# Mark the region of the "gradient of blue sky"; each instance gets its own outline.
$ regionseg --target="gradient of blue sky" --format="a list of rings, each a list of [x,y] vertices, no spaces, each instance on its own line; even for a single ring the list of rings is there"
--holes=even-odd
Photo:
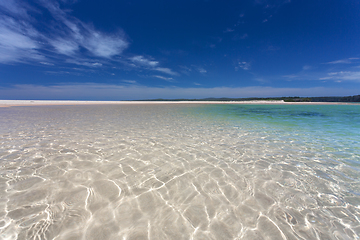
[[[113,100],[161,98],[247,97],[296,96],[327,96],[360,94],[360,2],[353,0],[195,0],[174,1],[162,0],[155,1],[135,0],[130,1],[68,0],[0,0],[0,99],[68,99],[91,100]]]

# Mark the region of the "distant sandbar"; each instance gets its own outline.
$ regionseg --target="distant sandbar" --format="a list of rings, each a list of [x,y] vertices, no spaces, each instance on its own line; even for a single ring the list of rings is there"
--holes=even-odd
[[[340,102],[285,102],[282,100],[263,100],[241,101],[71,101],[73,100],[65,101],[43,100],[0,100],[0,107],[23,106],[34,106],[57,105],[113,105],[150,104],[271,104],[278,105],[276,104],[289,105],[359,105],[358,103]]]

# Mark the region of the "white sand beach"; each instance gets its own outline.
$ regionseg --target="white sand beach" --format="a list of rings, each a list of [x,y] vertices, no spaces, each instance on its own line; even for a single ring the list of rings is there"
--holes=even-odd
[[[55,100],[0,100],[0,107],[23,106],[30,106],[53,105],[101,105],[105,104],[109,105],[120,104],[275,104],[298,105],[358,105],[358,103],[340,102],[285,102],[282,100],[268,100],[238,101],[83,101],[63,100],[59,101]]]

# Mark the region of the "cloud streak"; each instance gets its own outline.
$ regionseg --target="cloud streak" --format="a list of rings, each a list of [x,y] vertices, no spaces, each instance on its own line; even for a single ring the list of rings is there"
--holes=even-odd
[[[350,64],[356,62],[356,60],[359,60],[359,58],[346,58],[348,59],[343,59],[329,62],[325,63],[327,64]]]
[[[132,57],[124,57],[122,53],[129,45],[125,33],[120,29],[111,33],[102,32],[94,28],[91,24],[87,24],[72,16],[66,11],[62,9],[57,1],[53,0],[37,0],[38,5],[31,6],[23,0],[9,0],[0,2],[0,63],[6,64],[21,63],[33,64],[38,63],[44,66],[56,66],[64,64],[72,64],[93,69],[101,67],[105,67],[116,63],[140,69],[163,73],[173,76],[180,75],[172,69],[160,66],[160,62],[141,55],[136,55]],[[51,16],[49,21],[38,22],[30,15],[42,14],[46,13]]]
[[[136,56],[129,58],[130,60],[131,61],[136,64],[148,67],[155,67],[160,63],[157,61],[147,59],[143,56],[139,55],[141,56]]]
[[[23,61],[27,59],[34,60],[38,60],[45,59],[37,50],[40,46],[38,41],[39,35],[35,29],[32,26],[25,22],[17,22],[12,18],[4,15],[0,16],[0,62],[3,63],[14,62],[18,62]]]
[[[169,68],[159,67],[159,62],[151,59],[149,59],[141,55],[137,55],[139,56],[134,56],[130,58],[129,59],[131,63],[129,65],[133,67],[139,68],[143,68],[148,70],[155,71],[163,73],[174,76],[178,76],[180,74],[174,71]]]
[[[99,58],[110,59],[121,54],[129,45],[124,33],[120,30],[115,33],[105,33],[97,30],[93,27],[67,14],[64,10],[60,9],[59,4],[55,1],[50,0],[46,1],[40,0],[37,6],[30,6],[27,2],[10,0],[0,2],[0,62],[5,63],[22,62],[24,63],[35,60],[46,60],[49,62],[53,59],[64,59],[64,56],[74,58],[72,59],[95,57]],[[49,12],[53,21],[46,21],[40,22],[29,16],[35,14],[45,13],[45,10]],[[54,21],[57,24],[53,25]],[[87,51],[80,51],[82,49]]]
[[[351,81],[360,82],[360,72],[358,71],[341,71],[339,72],[332,72],[328,73],[328,76],[320,78],[320,80],[332,80],[340,82],[343,81]]]
[[[153,69],[156,71],[157,71],[171,75],[176,76],[180,75],[176,72],[175,72],[168,68],[158,67]]]
[[[169,77],[171,78],[167,77],[164,77],[159,75],[154,75],[153,77],[157,78],[170,82],[176,82],[173,78]]]

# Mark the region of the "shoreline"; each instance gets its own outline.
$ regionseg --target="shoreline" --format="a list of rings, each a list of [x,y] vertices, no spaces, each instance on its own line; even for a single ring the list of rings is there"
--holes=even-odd
[[[56,106],[66,105],[127,105],[150,104],[258,104],[281,105],[360,105],[360,103],[344,102],[284,102],[283,100],[263,101],[265,100],[239,101],[84,101],[62,100],[7,100],[0,100],[0,107],[28,106],[48,106],[52,105]]]

